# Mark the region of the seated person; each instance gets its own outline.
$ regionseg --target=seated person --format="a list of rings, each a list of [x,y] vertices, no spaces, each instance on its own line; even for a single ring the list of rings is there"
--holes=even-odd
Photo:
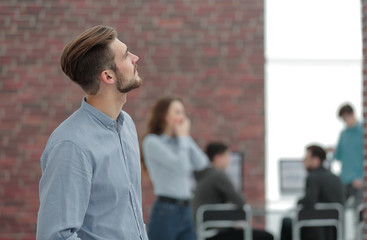
[[[225,145],[221,143],[211,143],[206,147],[206,152],[211,162],[211,166],[201,171],[195,173],[195,177],[197,181],[197,185],[193,203],[194,212],[196,217],[196,211],[201,205],[208,204],[216,204],[231,203],[236,205],[241,209],[245,203],[244,197],[236,191],[229,178],[224,171],[229,163],[230,159],[230,149]],[[214,240],[242,240],[244,235],[242,229],[228,229],[220,232],[214,236],[207,239]],[[253,235],[253,239],[270,240],[274,239],[272,235],[262,230],[253,230],[252,235]]]
[[[308,172],[305,189],[305,194],[304,198],[299,200],[297,204],[302,204],[304,211],[312,211],[316,203],[339,203],[344,204],[344,194],[342,182],[338,177],[323,167],[323,163],[326,158],[326,153],[324,149],[316,145],[311,145],[306,148],[306,154],[304,160],[304,164],[305,168]],[[301,240],[315,239],[322,240],[332,240],[336,239],[336,233],[334,227],[308,227],[301,230]],[[292,226],[290,218],[284,218],[281,231],[281,240],[292,240]]]

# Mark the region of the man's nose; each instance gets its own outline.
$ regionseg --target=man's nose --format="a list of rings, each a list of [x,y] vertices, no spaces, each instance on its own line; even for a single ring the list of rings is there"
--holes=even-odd
[[[132,61],[134,65],[139,59],[139,57],[137,55],[133,54],[132,53],[133,57],[132,55]]]

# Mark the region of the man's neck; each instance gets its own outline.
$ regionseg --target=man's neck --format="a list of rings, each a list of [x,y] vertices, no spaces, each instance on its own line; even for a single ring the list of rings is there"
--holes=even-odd
[[[308,170],[309,172],[312,171],[322,168],[324,167],[322,165],[318,165],[316,166],[315,166]]]
[[[212,163],[212,166],[216,169],[220,171],[224,171],[227,169],[225,168],[224,167],[219,165],[219,164]]]
[[[126,94],[120,95],[109,95],[98,94],[94,95],[87,95],[86,101],[91,105],[105,114],[115,120],[117,120],[118,117],[122,109],[122,108],[126,102]]]

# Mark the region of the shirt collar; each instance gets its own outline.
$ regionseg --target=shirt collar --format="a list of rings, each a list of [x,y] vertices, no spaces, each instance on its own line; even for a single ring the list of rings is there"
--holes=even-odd
[[[124,120],[124,117],[121,111],[117,119],[117,121],[113,120],[113,119],[94,107],[88,103],[87,104],[86,97],[84,97],[82,101],[81,108],[89,112],[101,122],[104,126],[108,128],[115,127],[116,125],[116,123],[118,122],[119,125],[122,125]]]
[[[358,129],[361,125],[361,123],[357,121],[352,127],[349,128],[351,129],[355,130],[353,129]]]
[[[345,131],[349,132],[353,132],[358,130],[360,128],[360,124],[361,123],[357,122],[352,126],[346,126]]]
[[[320,166],[316,168],[311,169],[309,172],[322,171],[328,170],[326,168],[321,165],[322,166]]]
[[[173,138],[164,133],[162,133],[161,136],[162,139],[166,141],[168,141],[172,139]]]

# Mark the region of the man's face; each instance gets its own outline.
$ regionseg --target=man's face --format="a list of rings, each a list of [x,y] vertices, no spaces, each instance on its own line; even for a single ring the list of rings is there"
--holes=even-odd
[[[110,45],[111,49],[115,55],[116,72],[115,72],[117,80],[116,81],[116,89],[122,93],[126,93],[132,90],[141,86],[143,80],[139,76],[137,70],[137,65],[136,63],[139,59],[139,57],[135,55],[128,51],[128,49],[126,45],[116,38]]]
[[[214,163],[215,167],[220,169],[225,170],[228,166],[230,162],[230,158],[231,152],[229,149],[223,153],[219,154],[217,154],[214,158]]]
[[[165,127],[169,129],[173,129],[176,125],[181,124],[186,118],[185,110],[184,106],[181,101],[175,100],[171,102],[168,109],[166,117],[165,116],[166,125]]]
[[[355,123],[355,119],[354,114],[344,113],[341,117],[348,127],[353,127]]]
[[[229,149],[222,154],[221,155],[222,161],[221,159],[222,163],[223,169],[226,169],[228,166],[230,162],[230,158],[231,152]]]
[[[306,154],[304,158],[304,166],[307,171],[311,170],[313,167],[313,159],[312,154],[310,150],[308,150],[307,149]]]

